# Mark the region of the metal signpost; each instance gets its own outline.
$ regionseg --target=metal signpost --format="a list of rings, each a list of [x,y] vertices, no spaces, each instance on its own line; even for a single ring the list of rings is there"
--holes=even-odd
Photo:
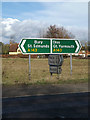
[[[63,62],[63,56],[62,55],[54,54],[55,55],[51,54],[53,55],[49,55],[48,60],[49,67],[51,75],[51,79],[52,77],[53,72],[55,75],[55,72],[58,76],[57,78],[59,79],[59,74],[61,74],[62,68],[61,70],[61,66]]]
[[[29,53],[29,81],[31,78],[31,62],[30,64],[31,55]]]
[[[70,54],[70,62],[71,74],[72,76],[72,54]]]
[[[61,39],[45,38],[33,38],[29,39],[22,39],[19,44],[19,47],[22,53],[25,54],[29,54],[29,80],[31,76],[30,75],[31,69],[30,58],[30,54],[59,54],[57,55],[62,54],[71,54],[70,60],[71,68],[71,75],[72,73],[72,54],[78,53],[80,51],[81,47],[81,45],[79,41],[74,39]],[[54,69],[52,67],[51,66],[50,70]],[[60,70],[58,67],[58,71],[60,72]]]

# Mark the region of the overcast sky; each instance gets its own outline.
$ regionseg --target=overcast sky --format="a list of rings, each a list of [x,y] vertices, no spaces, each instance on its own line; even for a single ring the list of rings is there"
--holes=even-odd
[[[1,22],[2,24],[2,42],[7,43],[9,42],[10,38],[11,37],[13,37],[18,43],[22,38],[35,37],[33,38],[39,37],[39,32],[44,30],[50,25],[64,26],[66,29],[73,33],[76,37],[76,39],[78,39],[81,41],[87,41],[88,37],[88,2],[3,2],[2,5],[2,18],[3,18]]]

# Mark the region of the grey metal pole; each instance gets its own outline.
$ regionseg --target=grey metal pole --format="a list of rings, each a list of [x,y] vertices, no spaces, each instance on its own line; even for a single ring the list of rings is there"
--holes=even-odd
[[[57,79],[59,79],[59,68],[57,66]]]
[[[29,81],[31,78],[31,65],[30,58],[31,60],[31,55],[29,53]]]
[[[71,73],[70,73],[72,76],[72,54],[70,54],[70,63]]]

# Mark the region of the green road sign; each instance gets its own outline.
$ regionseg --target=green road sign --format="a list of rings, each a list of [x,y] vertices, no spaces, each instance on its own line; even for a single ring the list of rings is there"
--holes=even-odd
[[[48,39],[41,38],[43,39],[38,38],[34,39],[33,38],[31,39],[22,39],[19,44],[19,47],[22,53],[25,54],[61,54],[59,53],[63,54],[76,53],[78,53],[80,51],[81,47],[80,42],[78,40],[64,39],[54,39],[46,38]]]
[[[65,54],[72,53],[78,53],[80,50],[81,46],[79,41],[78,40],[74,40],[64,39],[66,40],[62,39],[64,40],[56,39],[52,39],[52,53],[61,53]]]
[[[51,43],[50,39],[22,39],[19,45],[19,47],[22,53],[25,54],[47,54],[51,53],[51,48],[50,44],[51,46],[50,41]]]

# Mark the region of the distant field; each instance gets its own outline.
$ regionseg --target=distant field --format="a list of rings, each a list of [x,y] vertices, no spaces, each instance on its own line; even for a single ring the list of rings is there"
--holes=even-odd
[[[31,59],[31,80],[28,79],[28,58],[3,58],[2,61],[2,82],[4,85],[21,84],[56,84],[73,83],[84,83],[88,82],[88,59],[73,59],[72,64],[73,64],[73,68],[72,75],[70,75],[70,58],[64,59],[64,62],[62,66],[62,74],[61,72],[60,77],[61,78],[57,79],[57,75],[55,73],[52,78],[53,79],[51,79],[49,71],[48,59]]]

